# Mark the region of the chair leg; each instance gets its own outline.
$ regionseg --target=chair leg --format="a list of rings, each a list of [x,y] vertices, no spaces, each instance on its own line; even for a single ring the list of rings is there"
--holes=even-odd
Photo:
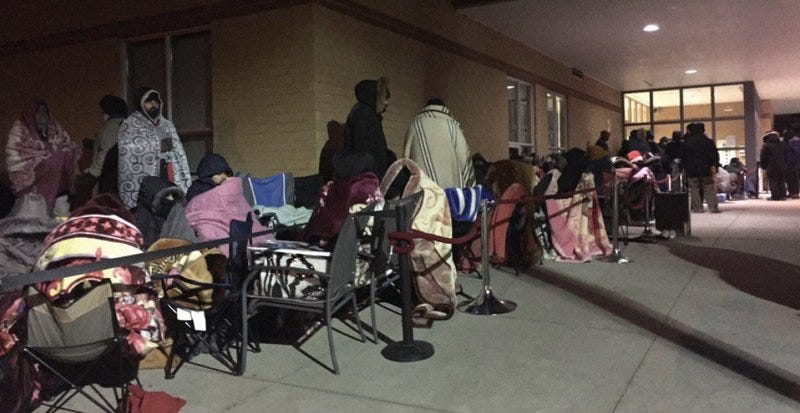
[[[240,297],[241,311],[241,344],[239,350],[237,364],[234,374],[236,376],[242,376],[246,367],[247,352],[249,345],[250,334],[247,310],[247,301],[245,297]]]
[[[366,338],[363,329],[360,319],[359,311],[355,294],[353,291],[352,296],[352,302],[353,308],[356,324],[357,324],[362,343],[366,342]]]
[[[378,330],[376,318],[376,293],[377,295],[376,286],[376,281],[373,273],[373,277],[370,284],[370,306],[371,324],[373,335],[373,341],[376,346],[378,343]]]
[[[333,337],[333,332],[331,324],[331,318],[330,309],[326,309],[326,326],[328,335],[329,347],[333,364],[334,374],[339,375],[339,369],[337,360],[335,352]]]

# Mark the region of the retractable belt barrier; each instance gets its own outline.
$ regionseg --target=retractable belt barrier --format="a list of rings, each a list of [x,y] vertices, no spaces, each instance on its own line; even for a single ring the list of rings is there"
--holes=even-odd
[[[110,259],[102,260],[82,265],[63,267],[26,273],[19,273],[0,279],[0,293],[7,293],[21,288],[26,285],[55,280],[114,267],[126,266],[170,256],[187,253],[201,249],[215,247],[235,241],[241,241],[275,232],[270,229],[250,234],[244,234],[239,236],[213,240],[184,246]]]

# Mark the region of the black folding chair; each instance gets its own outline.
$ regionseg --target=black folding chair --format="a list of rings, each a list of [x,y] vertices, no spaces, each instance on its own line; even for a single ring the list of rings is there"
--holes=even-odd
[[[27,342],[22,352],[61,380],[70,387],[48,404],[48,412],[60,410],[77,394],[84,396],[103,412],[123,412],[127,410],[128,384],[137,377],[136,364],[125,355],[126,341],[119,328],[114,307],[112,286],[108,279],[86,290],[81,297],[65,307],[56,306],[32,287],[27,287],[26,298],[29,307],[27,323]],[[97,385],[113,388],[114,400],[109,400],[98,389]],[[94,394],[87,393],[86,388],[91,389]]]
[[[339,369],[335,351],[331,322],[335,313],[348,304],[352,305],[356,323],[363,343],[365,339],[358,312],[354,283],[359,244],[359,237],[368,220],[367,216],[355,216],[351,214],[346,219],[342,226],[328,264],[326,271],[320,271],[288,266],[272,265],[257,266],[251,271],[242,287],[243,307],[242,324],[246,326],[249,319],[255,315],[261,307],[274,307],[316,314],[324,316],[334,373],[338,375]],[[276,297],[257,293],[254,283],[259,281],[258,276],[262,270],[281,277],[299,274],[318,276],[324,286],[324,291],[313,297]],[[302,254],[301,250],[293,250],[293,253]],[[248,330],[244,330],[246,338]]]
[[[242,331],[241,298],[241,287],[246,277],[249,263],[247,255],[247,248],[251,241],[253,218],[249,213],[245,221],[230,220],[230,238],[242,238],[231,241],[226,281],[207,283],[189,279],[180,275],[158,274],[150,277],[161,282],[163,291],[177,287],[182,291],[178,294],[163,295],[161,301],[165,316],[172,315],[170,328],[178,330],[171,335],[176,339],[185,339],[185,343],[174,343],[168,355],[165,370],[165,378],[169,379],[173,378],[182,365],[202,350],[206,351],[234,375],[238,376],[244,373],[248,343]],[[197,293],[198,289],[211,289],[215,291],[213,303],[199,302]],[[175,366],[175,358],[179,355],[180,359]],[[173,285],[166,285],[170,279]]]

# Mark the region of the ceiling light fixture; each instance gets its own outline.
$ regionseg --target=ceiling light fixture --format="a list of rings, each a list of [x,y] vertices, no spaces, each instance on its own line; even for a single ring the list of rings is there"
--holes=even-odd
[[[513,89],[516,87],[513,85],[507,85],[507,89]]]
[[[698,72],[698,70],[696,69],[687,69],[686,71],[685,69],[685,74],[694,74]]]
[[[644,26],[643,31],[648,32],[654,32],[659,30],[661,28],[656,24],[646,24],[648,25]]]

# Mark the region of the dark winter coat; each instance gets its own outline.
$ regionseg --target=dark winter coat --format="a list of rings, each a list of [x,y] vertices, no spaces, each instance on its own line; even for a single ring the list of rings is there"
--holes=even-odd
[[[153,243],[160,238],[162,228],[175,204],[185,202],[183,193],[177,186],[159,177],[147,176],[142,179],[137,200],[137,206],[133,211],[136,221],[135,223],[144,236],[145,248],[149,247]],[[171,194],[173,199],[168,199]]]
[[[796,136],[789,140],[786,144],[786,164],[787,168],[800,172],[800,137]]]
[[[689,135],[684,141],[682,147],[682,165],[687,177],[692,178],[711,177],[711,168],[719,163],[719,154],[714,142],[703,133],[701,132]]]
[[[385,83],[374,80],[363,80],[356,85],[355,94],[358,101],[351,110],[346,123],[349,134],[349,141],[345,146],[352,152],[370,154],[374,161],[374,172],[379,178],[383,176],[388,166],[387,157],[387,144],[383,130],[380,112],[383,108]]]
[[[782,142],[777,134],[769,134],[763,144],[760,155],[760,165],[767,173],[770,178],[774,177],[783,176],[787,165],[786,162],[786,151],[784,143]]]
[[[558,180],[558,193],[565,193],[573,191],[576,187],[584,172],[588,170],[589,164],[589,160],[585,151],[577,148],[573,148],[566,152],[564,156],[567,161],[567,165]]]

